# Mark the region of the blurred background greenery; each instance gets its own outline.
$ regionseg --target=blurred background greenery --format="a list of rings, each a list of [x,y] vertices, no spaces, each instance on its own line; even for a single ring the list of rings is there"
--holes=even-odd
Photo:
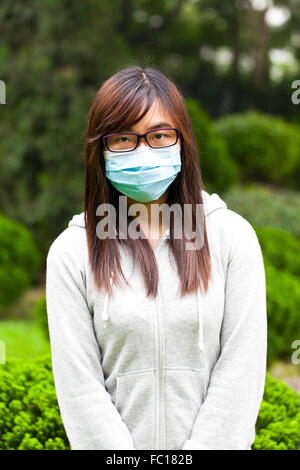
[[[167,0],[160,2],[145,0],[88,0],[84,2],[49,0],[40,1],[2,0],[0,7],[0,79],[6,83],[6,104],[0,106],[0,340],[5,342],[7,358],[30,360],[50,352],[45,303],[45,260],[50,244],[65,227],[72,215],[83,211],[84,136],[88,110],[96,92],[103,82],[119,69],[130,65],[157,66],[171,77],[183,94],[192,120],[205,187],[209,193],[216,192],[225,200],[229,208],[244,216],[255,227],[263,252],[266,271],[269,332],[268,345],[268,370],[273,377],[284,379],[290,387],[300,391],[300,366],[291,362],[292,342],[300,337],[299,303],[300,297],[300,106],[292,102],[293,82],[300,79],[300,2],[295,0]]]

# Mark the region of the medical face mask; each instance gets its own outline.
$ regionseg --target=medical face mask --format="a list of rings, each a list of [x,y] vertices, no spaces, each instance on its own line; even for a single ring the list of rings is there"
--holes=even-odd
[[[106,175],[114,187],[122,193],[135,200],[141,202],[147,202],[157,200],[166,190],[175,179],[177,175],[181,170],[180,146],[177,144],[173,146],[161,148],[153,148],[143,145],[132,151],[128,152],[113,152],[106,150],[104,152]]]

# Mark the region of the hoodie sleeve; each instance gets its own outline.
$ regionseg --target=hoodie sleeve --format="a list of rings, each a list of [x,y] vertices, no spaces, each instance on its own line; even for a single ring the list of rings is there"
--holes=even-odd
[[[113,403],[110,396],[105,387],[103,371],[101,365],[101,352],[94,331],[92,316],[86,300],[85,277],[82,244],[78,244],[78,227],[69,227],[52,243],[47,256],[46,279],[46,298],[52,360],[52,366],[57,398],[62,419],[72,450],[91,450],[134,449],[133,441],[130,433]]]
[[[225,290],[225,302],[223,319],[220,337],[220,354],[211,375],[206,397],[197,415],[190,437],[183,446],[183,450],[197,449],[210,450],[251,450],[251,446],[255,439],[255,425],[263,396],[266,371],[267,337],[266,286],[264,264],[260,246],[255,231],[248,221],[233,211],[229,211],[232,219],[229,223],[232,230],[231,245],[227,267]]]

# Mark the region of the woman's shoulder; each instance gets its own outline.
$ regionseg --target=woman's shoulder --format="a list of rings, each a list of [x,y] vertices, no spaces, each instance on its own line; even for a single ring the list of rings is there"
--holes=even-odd
[[[49,248],[47,255],[47,261],[51,258],[57,258],[63,261],[67,261],[68,260],[76,262],[84,262],[86,254],[87,247],[86,232],[84,222],[83,213],[74,215],[69,222],[67,227],[54,239]]]
[[[212,225],[218,227],[220,231],[227,232],[244,232],[253,233],[254,229],[251,224],[247,219],[237,212],[229,208],[225,200],[220,197],[217,193],[210,194],[202,190],[203,201],[204,205],[204,211],[206,219]]]
[[[240,249],[246,252],[249,250],[257,249],[259,242],[254,228],[250,222],[247,219],[237,212],[229,208],[225,201],[221,199],[218,195],[209,195],[209,197],[215,196],[215,201],[207,204],[206,213],[206,220],[209,237],[213,239],[213,244],[215,247],[219,246],[219,251],[227,258],[229,254]]]
[[[225,231],[231,233],[238,233],[243,234],[250,233],[248,234],[255,233],[255,231],[251,223],[243,216],[237,212],[227,207],[225,210],[219,211],[215,211],[210,217],[212,223],[220,228],[220,230]]]
[[[215,230],[218,230],[219,234],[222,238],[235,239],[256,239],[257,237],[255,230],[251,223],[247,219],[237,212],[228,208],[225,210],[214,213],[210,219],[211,226],[213,226]]]

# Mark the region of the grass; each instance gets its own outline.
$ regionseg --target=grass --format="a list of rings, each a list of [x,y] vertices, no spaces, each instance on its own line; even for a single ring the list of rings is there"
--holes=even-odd
[[[0,340],[4,342],[6,358],[15,358],[25,360],[29,360],[37,358],[40,355],[50,353],[50,345],[49,343],[38,326],[35,320],[6,319],[0,321]]]

